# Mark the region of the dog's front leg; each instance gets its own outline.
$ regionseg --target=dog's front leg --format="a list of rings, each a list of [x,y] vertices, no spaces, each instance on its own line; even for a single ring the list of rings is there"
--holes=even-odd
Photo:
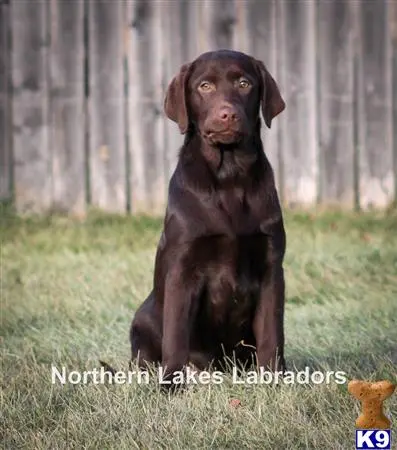
[[[253,327],[256,340],[256,346],[258,366],[262,367],[266,370],[279,371],[285,370],[284,351],[284,296],[285,294],[283,269],[281,263],[270,268],[261,285],[259,302],[256,311],[254,319]]]
[[[175,267],[167,276],[165,281],[164,300],[163,323],[162,358],[162,380],[165,387],[174,387],[179,384],[177,380],[183,376],[189,357],[191,328],[192,329],[196,307],[198,287],[197,280],[193,280],[194,277],[184,277],[182,273]]]

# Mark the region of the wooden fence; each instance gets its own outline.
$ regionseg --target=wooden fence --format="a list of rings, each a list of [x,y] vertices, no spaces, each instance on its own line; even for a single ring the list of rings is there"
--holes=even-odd
[[[173,170],[182,140],[176,125],[165,118],[162,107],[166,87],[181,64],[210,49],[233,48],[247,52],[263,60],[278,82],[288,107],[263,134],[265,149],[274,167],[281,197],[286,205],[336,204],[347,207],[385,207],[397,198],[397,0],[29,0],[2,0],[0,9],[0,198],[12,198],[19,212],[42,212],[58,210],[81,216],[89,205],[111,212],[157,212],[164,207],[168,180]]]

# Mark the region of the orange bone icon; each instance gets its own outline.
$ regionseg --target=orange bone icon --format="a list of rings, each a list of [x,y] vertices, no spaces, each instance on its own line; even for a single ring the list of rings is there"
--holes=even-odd
[[[396,385],[388,381],[368,382],[357,380],[351,380],[348,385],[348,390],[352,395],[354,397],[360,401],[362,405],[362,411],[356,422],[356,427],[360,429],[389,429],[391,425],[390,420],[385,415],[383,411],[383,402],[392,395],[396,387]]]

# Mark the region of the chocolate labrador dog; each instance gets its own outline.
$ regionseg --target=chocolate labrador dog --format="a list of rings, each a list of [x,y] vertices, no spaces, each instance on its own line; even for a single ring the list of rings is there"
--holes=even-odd
[[[177,124],[185,137],[175,172],[170,180],[167,211],[155,261],[153,290],[137,311],[131,325],[130,336],[133,357],[141,367],[151,363],[160,364],[170,378],[190,363],[200,369],[215,367],[223,370],[225,358],[245,366],[253,364],[271,370],[284,370],[284,287],[283,264],[286,242],[283,220],[272,169],[263,150],[260,134],[260,108],[266,125],[270,128],[272,119],[284,110],[285,105],[276,83],[261,61],[236,51],[222,50],[205,53],[191,63],[182,66],[179,73],[170,83],[165,100],[165,114]]]

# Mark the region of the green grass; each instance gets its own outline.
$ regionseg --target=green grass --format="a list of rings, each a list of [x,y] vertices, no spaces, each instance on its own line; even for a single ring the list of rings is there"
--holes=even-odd
[[[222,385],[193,386],[185,392],[172,397],[160,393],[155,381],[145,385],[51,385],[51,364],[73,370],[87,370],[98,366],[98,360],[103,359],[116,367],[126,369],[129,356],[128,331],[133,312],[149,292],[152,283],[154,255],[162,220],[146,218],[122,218],[92,213],[83,224],[62,217],[21,219],[1,210],[1,261],[2,443],[6,449],[83,448],[145,449],[168,448],[345,449],[354,448],[354,423],[360,407],[347,392],[346,385],[245,386],[233,384],[229,377]],[[346,371],[348,378],[396,380],[397,350],[397,216],[394,211],[384,215],[327,213],[310,214],[286,213],[288,248],[285,264],[287,289],[286,325],[286,356],[290,368]],[[386,402],[386,411],[394,417],[394,440],[397,439],[397,394]],[[239,399],[242,406],[234,408],[229,403],[231,399]]]

